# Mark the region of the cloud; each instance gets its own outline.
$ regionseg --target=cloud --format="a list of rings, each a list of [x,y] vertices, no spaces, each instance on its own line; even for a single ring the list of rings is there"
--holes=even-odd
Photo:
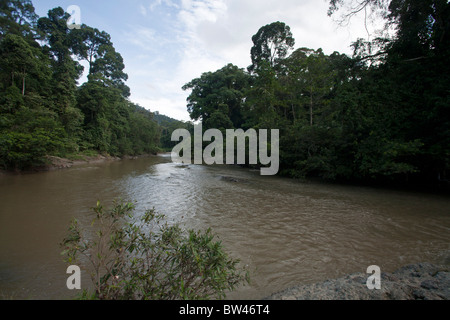
[[[204,21],[216,22],[221,15],[225,14],[227,10],[227,6],[223,0],[181,0],[181,9],[179,13],[179,18],[183,24],[184,23],[186,28],[191,29],[195,28],[196,25],[201,22]]]
[[[129,43],[139,47],[145,50],[151,49],[155,45],[153,45],[156,40],[156,32],[154,29],[142,26],[133,26],[131,24],[125,32],[124,40]]]
[[[158,106],[158,108],[152,108],[151,111],[153,112],[157,111],[162,114],[167,115],[175,119],[185,121],[189,121],[190,119],[187,115],[185,104],[185,99],[164,98],[152,99],[141,98],[137,98],[132,101],[138,104],[143,107],[150,105]],[[179,102],[184,101],[184,104]]]
[[[156,8],[163,6],[168,7],[177,8],[180,6],[171,0],[154,0],[148,7],[149,10],[152,11],[152,12],[156,10]]]
[[[162,0],[154,0],[150,5],[149,7],[150,11],[154,11],[154,9],[158,6],[160,6],[162,2],[160,1]]]
[[[143,16],[147,16],[147,8],[141,4],[139,7],[140,12]]]
[[[350,53],[350,44],[357,38],[354,31],[360,31],[360,29],[340,28],[327,16],[328,1],[306,0],[260,0],[256,1],[250,0],[182,0],[180,10],[178,14],[179,34],[189,58],[198,60],[197,56],[201,55],[200,60],[204,63],[209,59],[208,65],[224,64],[231,62],[245,69],[250,63],[250,50],[253,44],[251,38],[262,26],[279,20],[290,26],[296,41],[296,47],[309,47],[314,49],[323,48],[326,53],[331,53],[335,51]],[[187,59],[184,63],[190,63]]]

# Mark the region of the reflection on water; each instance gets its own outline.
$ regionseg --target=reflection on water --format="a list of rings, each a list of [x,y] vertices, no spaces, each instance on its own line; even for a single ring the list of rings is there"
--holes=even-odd
[[[302,283],[310,283],[341,276],[347,273],[364,272],[369,265],[379,265],[382,271],[389,272],[405,264],[425,261],[443,263],[450,248],[450,199],[439,196],[357,187],[300,182],[276,177],[263,177],[256,171],[227,166],[182,166],[171,162],[168,155],[141,159],[82,166],[72,169],[27,175],[0,175],[0,298],[57,299],[74,296],[65,286],[67,277],[58,244],[65,236],[68,224],[73,216],[86,225],[90,222],[90,209],[99,199],[108,206],[117,198],[137,201],[137,213],[152,208],[188,228],[203,229],[212,228],[230,253],[250,267],[252,283],[227,296],[233,299],[259,299],[290,286]],[[89,275],[83,275],[82,286],[89,286]]]

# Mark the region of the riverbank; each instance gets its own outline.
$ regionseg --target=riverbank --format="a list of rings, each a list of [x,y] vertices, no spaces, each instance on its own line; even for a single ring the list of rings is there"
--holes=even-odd
[[[95,156],[80,156],[79,159],[74,160],[52,156],[47,157],[49,163],[41,168],[41,171],[49,171],[54,170],[72,168],[70,167],[77,166],[87,164],[92,164],[108,162],[114,161],[129,160],[135,160],[141,158],[145,158],[158,155],[156,154],[145,154],[134,156],[128,156],[116,157],[107,155],[107,156],[99,154]]]
[[[59,157],[55,156],[46,156],[46,164],[40,166],[36,166],[26,170],[18,171],[12,171],[0,170],[0,175],[9,174],[15,174],[44,172],[57,170],[68,169],[77,166],[89,164],[95,164],[116,161],[126,160],[130,160],[154,156],[158,154],[146,154],[135,156],[128,156],[118,157],[106,155],[98,154],[93,156],[83,155],[78,155],[72,159]]]
[[[85,164],[96,163],[101,163],[109,161],[120,161],[122,158],[117,157],[98,155],[94,156],[83,156],[78,159],[74,160],[52,156],[47,156],[48,164],[37,168],[36,167],[35,171],[48,171],[71,168],[71,167]]]
[[[450,267],[447,265],[436,265],[428,263],[419,263],[405,266],[392,273],[381,273],[381,290],[369,290],[366,284],[369,274],[359,273],[352,274],[338,279],[330,280],[314,284],[296,286],[274,294],[265,300],[450,300]]]

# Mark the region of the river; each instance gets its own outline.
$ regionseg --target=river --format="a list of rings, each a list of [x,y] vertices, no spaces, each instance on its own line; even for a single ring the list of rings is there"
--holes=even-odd
[[[259,299],[294,285],[313,283],[357,272],[365,272],[369,265],[378,265],[384,272],[391,272],[404,265],[418,262],[449,263],[450,241],[450,198],[445,196],[421,193],[313,182],[304,182],[272,176],[261,176],[259,172],[233,166],[182,166],[172,163],[168,155],[77,166],[69,169],[22,175],[0,174],[0,299],[69,299],[75,294],[66,287],[67,276],[59,244],[66,234],[71,219],[75,217],[83,224],[88,224],[92,218],[90,209],[99,200],[108,207],[117,198],[136,201],[137,212],[153,208],[187,228],[201,230],[211,228],[230,254],[249,267],[252,283],[227,295],[229,299]],[[83,274],[82,285],[89,286],[89,275]]]

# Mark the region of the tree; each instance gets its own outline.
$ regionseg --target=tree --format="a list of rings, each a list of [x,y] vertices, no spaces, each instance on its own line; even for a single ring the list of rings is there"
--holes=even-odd
[[[309,110],[309,122],[311,126],[314,124],[314,113],[319,112],[322,107],[329,103],[330,95],[335,83],[336,72],[330,62],[330,58],[325,55],[321,49],[315,50],[304,48],[300,48],[294,52],[284,63],[285,67],[286,77],[290,79],[291,90],[297,94],[297,103],[301,105],[307,105]]]
[[[46,156],[51,153],[58,154],[64,150],[68,145],[66,132],[59,122],[55,114],[44,108],[33,110],[23,106],[14,113],[14,117],[6,128],[0,128],[0,166],[8,170],[21,170],[46,164]]]
[[[194,124],[191,122],[185,122],[173,119],[155,112],[154,118],[157,122],[161,128],[161,136],[160,143],[163,150],[169,151],[173,149],[178,143],[177,141],[172,141],[172,135],[175,130],[180,129],[185,129],[189,131],[193,136],[194,132]]]
[[[253,45],[251,52],[252,65],[248,69],[249,71],[258,73],[258,71],[263,61],[267,61],[271,68],[275,68],[281,60],[282,60],[287,56],[289,52],[295,45],[295,41],[290,30],[289,26],[282,22],[274,22],[263,27],[252,37]]]
[[[154,120],[154,115],[148,110],[138,105],[129,102],[130,113],[129,124],[130,131],[127,137],[129,140],[133,150],[129,153],[136,155],[143,154],[156,153],[158,150],[158,146],[162,145],[160,127]]]
[[[242,124],[242,107],[244,100],[244,90],[248,87],[249,77],[242,69],[229,63],[227,66],[215,72],[209,72],[205,73],[199,78],[195,79],[183,86],[183,90],[193,90],[188,98],[188,109],[191,119],[196,121],[201,120],[206,124],[213,115],[218,112],[222,114],[220,123],[227,123],[239,128]],[[218,120],[218,115],[213,116]],[[221,121],[225,119],[225,122]]]
[[[72,59],[73,49],[74,45],[73,40],[69,33],[70,31],[67,25],[69,14],[65,12],[62,8],[58,7],[53,9],[48,12],[48,17],[43,17],[38,20],[38,30],[43,33],[46,43],[43,49],[50,57],[52,66],[52,91],[51,98],[53,102],[54,109],[66,123],[70,119],[67,114],[73,114],[73,108],[76,102],[75,98],[76,84],[82,73],[83,67],[77,62]],[[67,126],[72,126],[68,122]]]
[[[252,76],[251,84],[246,91],[246,97],[244,106],[245,126],[255,128],[280,128],[279,124],[280,116],[283,114],[284,104],[279,98],[279,94],[282,90],[279,79],[276,75],[276,73],[268,61],[261,61],[258,68],[258,74]]]
[[[89,65],[89,70],[88,75],[91,75],[93,72],[93,66],[95,62],[99,57],[99,51],[101,46],[105,45],[109,46],[112,45],[110,35],[104,31],[100,32],[98,29],[90,27],[84,24],[79,29],[75,29],[71,31],[71,36],[73,40],[74,46],[74,52],[79,59],[87,61]]]
[[[165,217],[152,210],[146,211],[139,220],[135,219],[133,204],[116,202],[112,209],[105,211],[100,203],[93,209],[95,216],[93,224],[97,231],[91,241],[86,239],[85,231],[76,220],[71,223],[68,236],[62,242],[67,263],[78,263],[80,255],[85,257],[92,267],[92,279],[95,290],[93,293],[84,292],[83,298],[106,300],[167,300],[224,298],[227,292],[248,281],[248,276],[243,269],[238,268],[239,261],[231,258],[224,250],[222,244],[216,240],[210,229],[202,233],[189,229],[186,234],[178,225],[170,225],[165,221]]]
[[[43,82],[48,81],[48,74],[45,63],[45,57],[39,49],[32,47],[20,36],[12,34],[7,34],[0,43],[0,60],[2,67],[1,74],[3,83],[5,87],[14,86],[21,88],[21,93],[24,97],[27,87],[27,79],[31,80],[40,77]],[[37,89],[36,86],[29,88]]]
[[[295,42],[289,26],[282,22],[275,22],[260,28],[256,34],[252,37],[253,45],[250,52],[252,61],[252,65],[247,68],[252,77],[250,85],[246,91],[245,112],[245,127],[274,128],[281,128],[285,127],[285,123],[288,119],[288,112],[289,106],[285,97],[289,95],[280,82],[283,62],[293,47]]]
[[[89,65],[88,79],[91,81],[101,81],[106,85],[120,89],[124,97],[129,97],[130,93],[129,89],[124,83],[128,79],[128,75],[123,71],[125,67],[122,56],[116,51],[111,40],[111,36],[104,31],[101,32],[97,29],[87,26],[83,24],[80,29],[76,29],[71,32],[71,36],[74,44],[74,52],[79,59],[87,61]]]
[[[22,36],[29,42],[33,42],[37,45],[34,40],[36,36],[35,32],[35,28],[38,18],[31,0],[4,0],[0,2],[0,41],[8,34],[13,34]]]
[[[130,90],[128,86],[126,86],[125,82],[128,78],[128,75],[123,71],[125,67],[122,56],[116,51],[112,45],[103,45],[99,47],[98,55],[99,56],[93,64],[91,71],[90,77],[95,81],[102,81],[105,85],[113,87],[119,89],[122,95],[126,98],[130,96]]]
[[[367,70],[363,73],[362,82],[370,85],[358,86],[371,101],[375,103],[380,111],[376,115],[373,130],[369,130],[373,138],[364,140],[371,145],[358,155],[358,159],[365,159],[364,163],[373,163],[365,168],[373,167],[375,171],[384,172],[388,175],[397,171],[408,173],[408,178],[415,177],[422,180],[436,181],[436,177],[445,178],[450,160],[446,147],[450,142],[450,136],[448,131],[450,114],[447,107],[449,103],[448,86],[450,82],[448,61],[450,57],[449,43],[450,13],[450,4],[445,0],[427,0],[423,1],[403,0],[367,0],[360,3],[359,10],[350,10],[349,17],[360,11],[370,8],[379,11],[386,20],[386,26],[395,30],[395,34],[388,38],[380,38],[370,42],[358,41],[354,46],[358,55],[356,59],[363,64],[368,60],[376,63],[361,66]],[[355,3],[351,1],[330,1],[330,15],[347,3]],[[393,163],[404,163],[400,167],[393,165],[379,165],[369,161],[362,155],[366,155],[370,158],[377,159],[386,164]],[[378,150],[374,156],[369,150]],[[387,155],[393,156],[394,161],[388,159]],[[378,52],[374,52],[371,48],[378,48]],[[376,61],[372,59],[376,57],[383,57]],[[362,101],[367,106],[369,101]]]
[[[50,10],[47,16],[40,18],[35,14],[33,4],[28,0],[4,0],[0,4],[0,144],[2,149],[0,153],[0,166],[10,169],[23,169],[44,164],[47,155],[70,156],[74,153],[90,149],[119,156],[128,154],[153,153],[158,150],[160,131],[150,112],[138,108],[126,99],[130,92],[125,83],[127,76],[124,72],[124,62],[122,56],[115,49],[108,34],[85,25],[79,30],[70,30],[67,25],[69,14],[59,7]],[[77,83],[84,69],[76,59],[89,61],[89,81],[78,88]]]
[[[396,33],[389,43],[396,47],[400,45],[404,46],[402,51],[406,54],[413,56],[411,59],[423,59],[419,47],[423,47],[426,50],[437,50],[448,46],[448,31],[450,24],[447,18],[449,14],[450,4],[445,0],[426,0],[422,1],[408,0],[366,0],[362,1],[348,0],[330,0],[329,15],[333,15],[343,6],[347,3],[347,11],[343,15],[347,20],[363,11],[371,10],[379,12],[382,17],[386,19],[386,27],[393,27]],[[405,50],[408,45],[409,50]]]

